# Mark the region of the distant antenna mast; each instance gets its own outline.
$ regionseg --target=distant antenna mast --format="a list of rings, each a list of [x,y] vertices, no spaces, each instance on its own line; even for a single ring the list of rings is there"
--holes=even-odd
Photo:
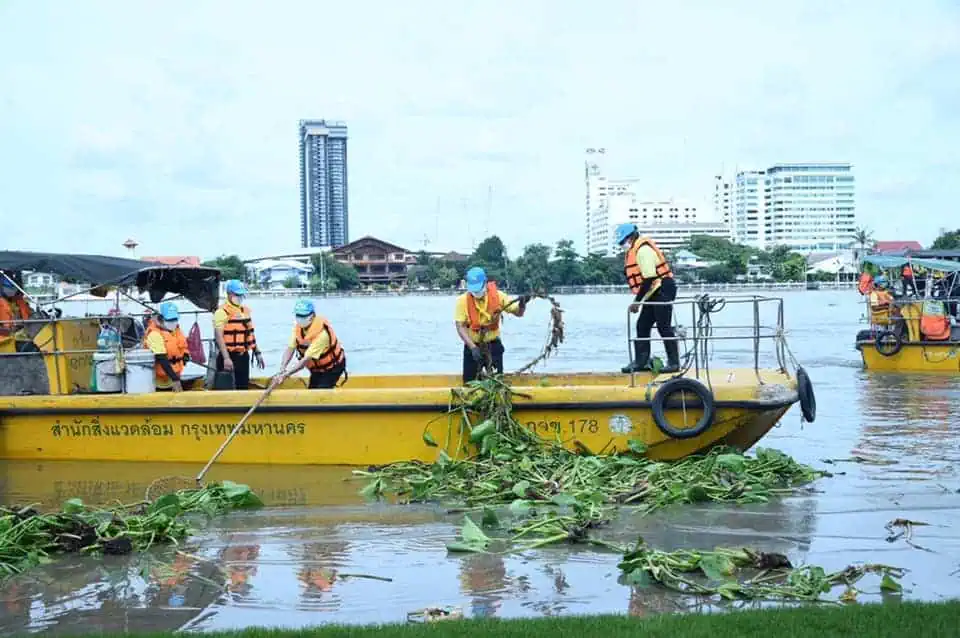
[[[484,238],[489,237],[489,223],[492,205],[492,186],[488,185],[487,193],[486,212],[485,217],[484,234]]]

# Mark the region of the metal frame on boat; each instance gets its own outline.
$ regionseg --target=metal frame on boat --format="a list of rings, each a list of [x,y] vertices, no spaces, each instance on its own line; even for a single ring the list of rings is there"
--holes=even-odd
[[[678,316],[691,312],[692,334],[679,337],[688,346],[680,373],[523,374],[505,376],[512,389],[513,418],[533,432],[585,453],[611,453],[628,448],[632,440],[644,442],[652,458],[678,458],[726,444],[746,451],[768,432],[796,402],[808,422],[816,417],[811,381],[789,351],[784,335],[782,299],[763,297],[715,299],[703,296],[674,301]],[[86,393],[100,317],[49,319],[47,329],[57,336],[56,344],[72,344],[67,352],[45,349],[39,357],[53,362],[46,370],[65,376],[55,392],[0,397],[0,459],[47,459],[206,462],[258,397],[259,391],[210,391],[199,383],[181,393]],[[441,449],[454,458],[470,451],[456,434],[463,427],[461,402],[479,387],[462,387],[458,374],[351,375],[346,386],[331,390],[307,390],[304,377],[290,378],[268,397],[244,426],[219,463],[331,465],[371,465],[403,460],[435,461]],[[717,341],[743,340],[753,345],[753,367],[728,369],[711,368],[711,351]],[[753,320],[750,326],[717,326],[712,318],[729,304],[752,304]],[[768,369],[760,368],[760,344],[772,340],[778,366]],[[760,308],[775,303],[776,326],[761,325]],[[726,334],[731,330],[749,331],[745,335]],[[151,293],[154,303],[164,298]]]

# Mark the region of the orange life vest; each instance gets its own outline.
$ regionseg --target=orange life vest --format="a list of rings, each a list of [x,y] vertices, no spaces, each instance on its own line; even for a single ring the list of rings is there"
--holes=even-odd
[[[482,330],[489,332],[495,331],[499,328],[501,315],[500,311],[500,296],[495,282],[489,281],[486,285],[486,292],[485,297],[487,306],[486,307],[487,314],[491,317],[487,323],[482,323],[477,301],[472,294],[468,293],[466,302],[468,318],[471,330],[478,333]]]
[[[235,353],[244,353],[250,350],[256,350],[257,346],[254,328],[250,310],[247,306],[237,306],[227,303],[220,307],[226,312],[228,319],[223,328],[223,337],[228,352]]]
[[[299,358],[303,358],[308,348],[315,338],[326,331],[329,338],[329,344],[319,357],[308,360],[307,367],[311,372],[326,372],[345,362],[345,353],[330,324],[323,318],[317,316],[308,328],[304,329],[295,323],[294,328],[294,337],[297,343],[296,351]]]
[[[951,332],[950,322],[943,303],[938,301],[928,300],[923,303],[923,310],[920,322],[920,330],[924,337],[928,340],[940,341],[949,339]]]
[[[903,267],[902,272],[902,278],[913,278],[914,274],[911,266],[908,264]]]
[[[147,337],[153,332],[159,332],[163,338],[167,357],[175,373],[180,376],[185,366],[185,356],[189,350],[186,338],[178,326],[173,332],[157,327],[156,322],[151,320],[150,325],[144,336],[143,344],[146,348]],[[167,373],[159,363],[155,363],[154,369],[157,381],[169,381]]]
[[[635,295],[641,292],[644,279],[637,258],[637,252],[644,245],[649,246],[655,253],[657,257],[656,272],[656,279],[673,278],[672,270],[664,255],[653,240],[648,237],[638,237],[625,253],[624,273],[631,290]]]
[[[10,299],[0,297],[0,335],[10,335],[14,330],[13,325],[17,318],[14,314],[14,307],[15,305],[20,320],[28,320],[32,315],[30,308],[21,294],[17,294]]]
[[[858,290],[861,295],[866,295],[870,293],[873,289],[873,278],[871,274],[866,272],[862,272],[860,276],[858,286]]]

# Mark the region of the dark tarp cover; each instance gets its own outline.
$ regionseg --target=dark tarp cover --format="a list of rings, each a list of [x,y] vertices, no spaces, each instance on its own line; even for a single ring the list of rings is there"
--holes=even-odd
[[[220,271],[211,267],[172,266],[160,263],[97,255],[63,254],[16,251],[0,251],[0,270],[12,273],[26,270],[30,271],[52,273],[73,281],[87,283],[94,287],[117,287],[136,286],[140,292],[148,292],[152,302],[157,303],[168,293],[182,296],[201,309],[212,311],[218,306]]]

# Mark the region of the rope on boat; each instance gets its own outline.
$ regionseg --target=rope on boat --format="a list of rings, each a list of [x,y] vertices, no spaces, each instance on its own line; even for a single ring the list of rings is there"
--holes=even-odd
[[[531,361],[517,370],[513,374],[521,374],[529,370],[539,363],[549,358],[564,340],[564,328],[563,311],[555,298],[542,292],[537,292],[526,295],[529,299],[544,299],[550,302],[552,306],[550,313],[549,328],[545,344],[540,353]],[[495,371],[487,344],[481,341],[480,347],[485,361],[480,368],[478,378],[484,378],[492,375]],[[498,318],[510,307],[519,301],[521,297],[518,296],[501,308],[494,312],[494,319]],[[481,328],[480,332],[481,340],[487,329]]]

